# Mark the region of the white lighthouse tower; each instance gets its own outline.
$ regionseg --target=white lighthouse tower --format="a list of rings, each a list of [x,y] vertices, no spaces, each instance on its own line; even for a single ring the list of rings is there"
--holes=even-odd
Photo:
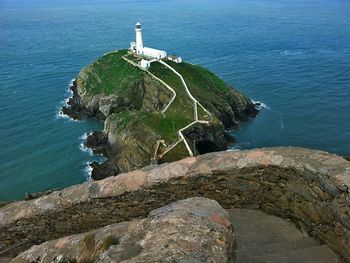
[[[136,53],[138,54],[142,53],[143,47],[144,47],[143,44],[142,31],[141,24],[138,22],[137,22],[135,27],[136,37]]]
[[[145,68],[149,66],[151,62],[167,57],[167,53],[168,52],[148,47],[144,47],[143,43],[142,30],[141,25],[138,21],[135,26],[136,38],[136,42],[131,42],[130,45],[130,51],[137,54],[138,55],[142,56],[141,66]]]

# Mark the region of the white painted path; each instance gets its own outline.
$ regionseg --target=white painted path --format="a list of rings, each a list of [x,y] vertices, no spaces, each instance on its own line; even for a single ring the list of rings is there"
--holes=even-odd
[[[130,60],[124,56],[122,58],[127,62],[137,67],[151,75],[154,78],[160,82],[173,93],[173,95],[171,99],[164,109],[162,110],[162,114],[164,114],[168,109],[175,99],[176,97],[176,93],[174,89],[172,88],[166,83],[162,80],[146,69],[141,67],[136,63]]]
[[[172,67],[163,61],[159,60],[160,63],[167,67],[171,70],[180,78],[185,89],[188,95],[193,102],[194,104],[194,121],[186,126],[177,131],[180,138],[177,142],[166,149],[163,155],[173,149],[176,145],[182,141],[185,143],[186,148],[188,152],[191,157],[194,155],[192,150],[191,149],[182,132],[191,126],[197,123],[200,123],[209,125],[209,122],[207,121],[202,120],[198,120],[198,105],[209,115],[211,119],[213,119],[211,113],[203,106],[201,104],[198,100],[194,98],[192,94],[191,94],[185,81],[181,74],[178,72]],[[172,98],[166,107],[162,110],[162,114],[164,114],[176,98],[176,94],[175,90],[162,80],[146,69],[143,68],[136,63],[125,57],[126,56],[125,54],[122,58],[127,62],[134,66],[135,66],[148,73],[154,78],[160,82],[164,85],[173,93],[173,97]],[[161,141],[157,141],[157,148],[159,147],[158,143]]]
[[[194,104],[194,118],[197,122],[198,120],[198,109],[197,105],[198,105],[209,115],[211,119],[213,119],[211,113],[196,99],[194,97],[189,90],[189,89],[184,79],[181,74],[172,67],[165,62],[161,60],[159,62],[170,69],[171,70],[178,76],[179,76],[186,91],[189,96],[193,102]]]

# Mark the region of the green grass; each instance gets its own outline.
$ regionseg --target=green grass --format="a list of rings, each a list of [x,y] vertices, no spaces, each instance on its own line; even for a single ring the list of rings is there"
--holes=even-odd
[[[237,91],[232,88],[228,84],[213,73],[206,69],[202,67],[197,65],[193,65],[185,62],[179,64],[171,61],[165,61],[181,74],[185,80],[192,95],[206,108],[211,112],[215,105],[221,105],[223,106],[228,104],[228,102],[233,103],[239,103],[244,96]]]
[[[187,117],[181,115],[175,116],[164,116],[161,114],[157,113],[153,113],[151,114],[147,114],[147,116],[144,120],[146,125],[150,127],[158,133],[161,137],[163,139],[169,144],[170,144],[178,140],[178,138],[177,131],[185,126],[191,122]]]
[[[167,61],[167,63],[180,73],[184,78],[187,84],[192,86],[196,86],[196,88],[200,88],[204,92],[209,91],[213,91],[213,90],[221,92],[226,92],[229,86],[221,79],[213,73],[206,69],[198,65],[195,65],[184,62],[179,64],[172,61]]]
[[[193,109],[193,105],[191,100],[187,94],[185,89],[181,81],[181,80],[176,74],[166,67],[158,62],[153,62],[149,70],[151,72],[159,78],[161,79],[173,88],[177,94],[177,99],[174,101],[178,103],[178,106],[181,105],[183,109],[192,111]]]
[[[126,50],[122,50],[115,52],[109,53],[103,56],[86,68],[84,70],[87,74],[86,73],[87,79],[80,80],[84,82],[86,91],[91,95],[100,94],[109,95],[117,92],[122,93],[128,92],[128,89],[133,86],[133,83],[138,80],[143,76],[144,72],[123,60],[122,56],[128,53]]]
[[[116,126],[118,131],[129,129],[141,129],[145,131],[148,128],[155,132],[159,137],[159,139],[164,139],[168,145],[178,140],[178,136],[177,131],[185,126],[191,122],[187,117],[180,115],[167,115],[165,116],[159,112],[153,112],[131,111],[125,111],[111,116],[111,120]]]
[[[166,163],[176,161],[181,159],[186,156],[188,156],[188,152],[184,142],[181,142],[170,151],[166,154],[164,156],[161,160],[161,163]]]
[[[116,124],[118,130],[125,129],[132,119],[133,114],[139,114],[136,112],[137,113],[129,111],[124,111],[119,113],[111,115],[111,121]]]
[[[173,72],[168,68],[157,62],[153,62],[149,70],[151,72],[170,86],[174,89],[177,95],[174,101],[165,113],[165,116],[158,115],[154,115],[146,121],[149,125],[158,131],[167,144],[173,143],[178,137],[177,131],[182,128],[194,121],[194,105],[192,101],[189,97],[182,83],[180,78]]]

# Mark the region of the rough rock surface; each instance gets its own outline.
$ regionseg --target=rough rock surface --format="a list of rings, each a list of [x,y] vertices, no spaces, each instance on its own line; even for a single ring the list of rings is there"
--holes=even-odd
[[[216,200],[225,208],[255,208],[293,220],[298,226],[325,243],[349,262],[350,258],[350,163],[341,157],[324,152],[292,147],[279,147],[246,151],[210,153],[193,158],[187,158],[177,162],[161,165],[152,169],[148,168],[94,182],[89,182],[52,193],[34,200],[16,202],[0,208],[0,249],[27,240],[28,246],[72,234],[79,233],[118,222],[145,217],[150,211],[178,200],[198,196],[203,196]]]
[[[104,262],[108,263],[117,262],[223,262],[233,262],[232,254],[234,250],[235,240],[228,214],[217,202],[206,198],[189,198],[152,211],[147,218],[114,224],[103,228],[82,234],[74,235],[51,241],[33,247],[18,256],[11,262],[15,263],[36,262]]]

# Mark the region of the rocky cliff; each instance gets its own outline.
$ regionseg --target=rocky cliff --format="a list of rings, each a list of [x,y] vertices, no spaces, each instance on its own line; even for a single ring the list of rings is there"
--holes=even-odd
[[[341,157],[324,152],[292,147],[281,147],[235,152],[218,152],[185,159],[168,164],[163,164],[153,168],[147,168],[93,182],[89,182],[51,193],[32,200],[15,202],[0,208],[0,256],[12,251],[21,252],[34,245],[49,241],[38,247],[34,246],[20,256],[16,262],[39,262],[45,257],[63,259],[63,255],[82,263],[85,256],[103,258],[116,256],[117,260],[112,262],[125,262],[119,257],[125,257],[126,262],[150,262],[136,259],[148,256],[155,259],[162,255],[171,256],[182,250],[187,256],[182,262],[207,262],[229,262],[234,259],[232,246],[234,239],[230,225],[227,221],[227,214],[213,201],[195,199],[190,201],[170,204],[179,200],[195,197],[204,197],[216,200],[224,209],[237,208],[259,209],[289,220],[324,244],[328,245],[343,258],[343,262],[350,262],[350,163]],[[223,253],[210,253],[214,247]],[[196,248],[196,242],[203,242],[203,246]],[[164,247],[155,246],[161,239]],[[164,206],[164,208],[150,212]],[[127,248],[131,248],[128,255]],[[340,262],[336,260],[327,262]],[[135,220],[131,222],[117,223]]]
[[[193,95],[203,107],[198,107],[198,118],[204,121],[196,123],[183,132],[183,139],[180,143],[179,130],[190,124],[194,121],[194,106],[183,86],[178,76],[158,62],[154,62],[147,72],[137,67],[138,58],[123,50],[107,54],[80,71],[72,86],[73,96],[68,103],[69,107],[63,107],[62,111],[75,119],[90,118],[96,118],[104,121],[104,130],[90,135],[86,142],[86,146],[93,148],[95,152],[103,153],[109,160],[103,164],[93,163],[93,178],[98,179],[143,167],[152,161],[160,163],[178,160],[189,155],[190,150],[194,155],[214,151],[225,150],[235,140],[224,131],[235,127],[240,121],[244,121],[256,115],[257,111],[253,102],[220,79],[212,73],[202,67],[186,63],[178,64],[170,61],[166,62],[182,75]],[[166,85],[170,86],[176,94],[176,98],[172,101],[174,94]],[[185,147],[184,140],[189,144]]]
[[[175,202],[167,206],[152,211],[147,218],[123,222],[115,224],[88,232],[50,241],[34,247],[13,259],[11,263],[23,263],[40,262],[45,263],[58,262],[96,262],[103,263],[122,262],[126,263],[141,262],[234,262],[233,254],[235,239],[228,214],[217,202],[206,198],[192,198]]]

